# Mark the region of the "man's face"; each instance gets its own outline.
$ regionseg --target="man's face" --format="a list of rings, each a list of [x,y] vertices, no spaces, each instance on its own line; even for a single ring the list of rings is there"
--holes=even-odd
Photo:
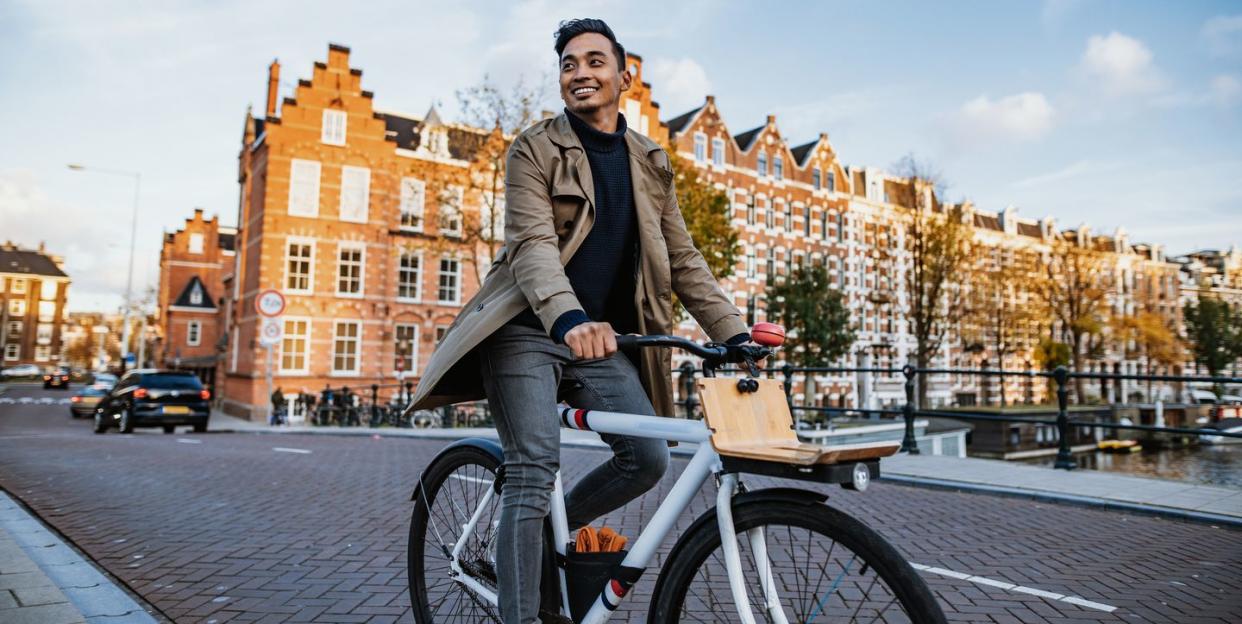
[[[629,89],[632,79],[627,71],[622,71],[611,42],[605,37],[597,33],[585,33],[575,37],[568,42],[561,56],[559,78],[561,97],[570,111],[583,115],[593,114],[601,108],[619,103],[620,93]]]

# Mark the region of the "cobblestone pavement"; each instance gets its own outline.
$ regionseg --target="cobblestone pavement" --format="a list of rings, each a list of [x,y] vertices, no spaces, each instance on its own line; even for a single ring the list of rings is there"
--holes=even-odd
[[[89,422],[71,419],[66,404],[0,404],[0,485],[171,619],[180,622],[410,622],[404,556],[411,504],[409,500],[415,477],[444,442],[408,439],[246,434],[165,435],[158,430],[141,430],[132,436],[91,434]],[[880,482],[864,495],[831,487],[829,503],[870,523],[920,567],[953,622],[1015,622],[1242,622],[1242,531],[1210,525],[1018,499],[916,488]],[[656,508],[660,497],[651,494],[604,519],[630,535]],[[656,576],[653,570],[638,584],[616,621],[641,622]],[[565,449],[563,467],[568,484],[606,456],[597,450]],[[679,524],[679,530],[712,505],[706,490]],[[65,396],[14,385],[9,398]],[[666,491],[684,461],[676,458],[659,491]]]

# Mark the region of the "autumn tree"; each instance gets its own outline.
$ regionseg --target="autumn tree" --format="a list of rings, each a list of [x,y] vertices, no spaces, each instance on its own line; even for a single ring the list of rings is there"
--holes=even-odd
[[[670,149],[669,154],[674,175],[677,201],[688,231],[712,273],[719,280],[733,274],[739,250],[738,232],[731,223],[731,205],[727,194],[702,177],[694,165]],[[684,317],[684,309],[675,301],[675,308],[678,319]]]
[[[969,328],[963,332],[963,342],[972,337],[985,347],[996,360],[996,367],[1005,369],[1005,359],[1027,345],[1031,338],[1031,327],[1038,319],[1030,304],[1019,297],[1020,283],[1027,269],[1017,264],[1011,254],[997,248],[989,253],[980,255],[978,259],[981,263],[974,273],[975,278],[970,285],[964,322]],[[1006,405],[1005,383],[1002,377],[1000,385],[1000,405]]]
[[[1114,336],[1127,359],[1137,359],[1141,357],[1145,360],[1148,375],[1154,375],[1156,366],[1170,367],[1184,361],[1184,351],[1181,339],[1166,317],[1156,312],[1145,310],[1133,315],[1123,315],[1113,318],[1110,324]],[[1147,382],[1147,396],[1152,397],[1152,382],[1149,378]]]
[[[898,174],[904,179],[897,202],[907,209],[906,230],[906,243],[909,260],[905,283],[907,291],[908,315],[911,331],[916,342],[914,359],[916,368],[929,368],[964,308],[964,290],[959,286],[968,281],[973,261],[973,224],[964,219],[962,205],[952,206],[938,203],[936,191],[942,186],[941,178],[930,166],[910,155],[904,158],[896,167]],[[928,390],[924,376],[919,376],[917,386],[918,406],[926,406]]]
[[[797,267],[788,279],[769,283],[766,294],[768,317],[784,325],[787,333],[784,352],[788,361],[798,367],[821,367],[846,354],[856,339],[856,331],[851,327],[849,310],[840,291],[832,287],[832,280],[823,266],[817,264]],[[806,393],[807,398],[814,396],[814,376],[808,373]]]
[[[1084,360],[1097,356],[1101,350],[1108,291],[1105,282],[1103,254],[1091,247],[1089,240],[1081,240],[1084,234],[1077,234],[1070,240],[1058,237],[1054,240],[1042,270],[1034,281],[1033,289],[1054,324],[1054,332],[1070,347],[1070,361],[1075,372],[1084,370]],[[1081,402],[1085,396],[1083,378],[1075,378],[1075,396]]]
[[[1242,356],[1242,311],[1236,310],[1229,303],[1216,298],[1204,296],[1199,298],[1198,302],[1191,302],[1184,307],[1183,312],[1187,336],[1195,362],[1207,370],[1209,376],[1218,376],[1230,366],[1234,361]]]

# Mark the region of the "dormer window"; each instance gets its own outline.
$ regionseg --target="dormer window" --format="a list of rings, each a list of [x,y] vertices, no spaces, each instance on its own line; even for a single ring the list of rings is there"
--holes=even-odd
[[[321,140],[324,144],[341,146],[345,146],[347,117],[345,111],[330,109],[323,110],[323,120],[321,134]]]
[[[189,300],[192,305],[201,305],[203,301],[203,294],[202,289],[197,283],[191,291],[189,296]]]

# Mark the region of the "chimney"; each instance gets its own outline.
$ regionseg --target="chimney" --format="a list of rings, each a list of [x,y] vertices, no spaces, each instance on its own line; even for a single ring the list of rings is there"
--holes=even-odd
[[[275,117],[278,97],[280,65],[275,58],[269,66],[269,74],[267,96],[266,117]]]

